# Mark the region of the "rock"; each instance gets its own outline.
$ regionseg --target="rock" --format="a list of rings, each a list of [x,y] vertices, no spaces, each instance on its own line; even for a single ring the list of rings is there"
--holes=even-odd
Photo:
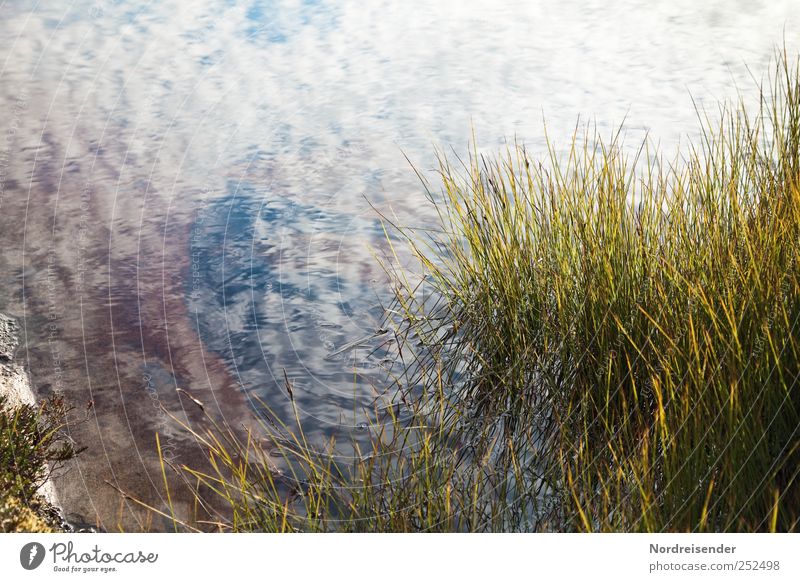
[[[14,353],[19,343],[18,335],[19,327],[15,320],[0,313],[0,361],[9,361],[13,359]]]
[[[0,361],[0,393],[6,397],[8,405],[12,407],[23,405],[36,406],[36,401],[34,395],[31,389],[29,380],[25,371],[22,367],[11,362],[6,362]]]
[[[24,404],[35,405],[36,401],[24,368],[13,361],[14,354],[19,342],[18,333],[19,327],[16,321],[12,318],[0,313],[0,394],[5,395],[10,406],[18,406]]]

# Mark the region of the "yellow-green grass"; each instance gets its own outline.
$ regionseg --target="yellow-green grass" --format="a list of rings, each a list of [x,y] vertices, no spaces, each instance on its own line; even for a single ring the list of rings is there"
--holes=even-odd
[[[800,384],[800,264],[800,73],[783,55],[769,84],[761,90],[758,110],[723,105],[712,117],[701,111],[702,141],[668,162],[645,142],[635,155],[626,155],[617,135],[606,143],[595,134],[576,135],[564,156],[552,148],[543,163],[530,158],[524,148],[515,146],[493,161],[473,155],[465,162],[440,158],[444,195],[431,195],[445,232],[422,241],[418,233],[405,231],[438,296],[446,300],[435,318],[407,287],[403,303],[407,320],[421,337],[431,338],[430,362],[444,360],[461,378],[459,395],[484,422],[505,413],[504,430],[514,439],[527,424],[542,430],[532,462],[538,463],[561,501],[559,520],[566,529],[628,531],[726,531],[795,530],[800,518]],[[458,330],[445,343],[441,329]]]
[[[484,531],[488,530],[721,531],[796,531],[800,521],[800,325],[800,70],[783,54],[760,94],[757,109],[725,104],[712,114],[699,111],[702,139],[669,160],[647,142],[632,150],[616,135],[606,142],[592,131],[576,132],[565,151],[552,146],[541,161],[516,144],[492,160],[473,152],[465,159],[440,156],[439,189],[425,184],[442,228],[424,232],[387,223],[422,263],[424,281],[391,267],[397,293],[386,322],[399,340],[403,371],[392,383],[393,391],[369,413],[373,443],[363,452],[353,443],[350,458],[341,457],[341,443],[316,448],[269,415],[260,435],[242,438],[218,423],[196,437],[205,444],[213,471],[174,467],[189,487],[214,493],[227,509],[212,526],[224,529],[272,531]]]

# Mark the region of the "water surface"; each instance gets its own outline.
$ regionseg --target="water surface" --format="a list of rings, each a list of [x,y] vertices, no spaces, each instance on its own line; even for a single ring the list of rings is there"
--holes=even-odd
[[[647,133],[669,151],[696,131],[692,97],[702,105],[730,97],[766,72],[774,46],[784,41],[796,52],[800,7],[794,0],[713,0],[706,2],[585,1],[431,2],[278,1],[4,3],[0,8],[0,309],[19,318],[25,333],[18,356],[27,361],[39,396],[63,390],[75,407],[69,431],[88,450],[58,479],[65,506],[75,519],[106,526],[153,527],[110,484],[163,508],[154,436],[159,431],[171,459],[190,464],[199,460],[199,448],[160,408],[201,426],[199,411],[174,390],[182,386],[235,426],[253,424],[252,399],[256,395],[289,419],[284,373],[293,381],[305,428],[316,438],[347,437],[359,429],[359,412],[381,388],[380,356],[364,348],[338,353],[344,345],[375,333],[388,292],[373,254],[387,250],[375,207],[412,226],[432,221],[422,190],[404,156],[424,170],[434,167],[433,145],[463,152],[473,130],[480,150],[490,152],[515,137],[535,152],[544,150],[543,118],[555,143],[566,143],[579,116],[608,132],[625,119],[630,144]]]

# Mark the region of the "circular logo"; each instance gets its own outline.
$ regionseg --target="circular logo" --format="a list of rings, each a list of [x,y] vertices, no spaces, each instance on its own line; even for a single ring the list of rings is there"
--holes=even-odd
[[[41,565],[45,557],[45,549],[43,545],[37,542],[30,542],[23,546],[20,552],[20,562],[23,568],[27,570],[32,570]]]

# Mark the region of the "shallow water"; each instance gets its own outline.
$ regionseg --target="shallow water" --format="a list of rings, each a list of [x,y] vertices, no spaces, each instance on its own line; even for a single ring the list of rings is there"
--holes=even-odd
[[[380,325],[381,305],[389,295],[373,254],[387,251],[380,222],[370,203],[405,224],[419,225],[431,220],[420,186],[404,155],[424,169],[433,168],[433,145],[463,152],[473,129],[481,151],[490,152],[515,137],[536,153],[544,150],[543,118],[555,144],[567,142],[578,118],[595,121],[606,135],[625,119],[629,144],[648,134],[669,151],[697,129],[692,97],[701,105],[732,97],[766,72],[775,46],[783,41],[796,53],[800,6],[793,0],[678,0],[656,7],[645,1],[513,1],[494,6],[476,2],[235,1],[138,3],[100,0],[93,2],[4,3],[0,10],[0,244],[0,309],[19,318],[25,333],[18,357],[27,361],[38,394],[65,390],[76,407],[70,431],[89,450],[59,479],[66,508],[75,518],[112,528],[116,522],[146,526],[130,505],[121,504],[110,483],[160,506],[154,432],[159,432],[172,459],[191,463],[200,453],[193,441],[175,428],[160,406],[196,424],[200,416],[174,389],[184,387],[232,424],[252,423],[251,396],[259,396],[281,414],[289,412],[283,372],[292,379],[305,428],[316,437],[346,437],[359,430],[360,409],[370,403],[381,384],[380,356],[363,348],[338,352],[351,341],[371,335]]]

